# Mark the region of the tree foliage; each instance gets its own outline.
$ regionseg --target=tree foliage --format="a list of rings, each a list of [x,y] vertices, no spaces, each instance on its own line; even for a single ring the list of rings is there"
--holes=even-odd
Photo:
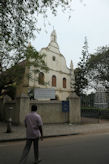
[[[97,84],[101,84],[100,83],[104,85],[107,88],[109,88],[109,47],[105,46],[107,47],[102,47],[98,49],[96,53],[91,55],[87,63],[88,67],[88,71],[89,77],[91,80]]]
[[[88,44],[87,39],[85,36],[84,46],[83,44],[82,53],[82,57],[80,59],[80,63],[79,61],[78,66],[75,70],[75,92],[78,93],[76,94],[80,96],[83,92],[83,91],[86,87],[88,85],[87,72],[87,61],[89,57],[88,48]]]
[[[23,62],[17,63],[13,66],[5,71],[3,71],[0,75],[0,96],[6,95],[6,94],[12,97],[12,99],[15,95],[15,90],[18,84],[20,84],[22,80],[24,77],[25,76],[31,80],[33,80],[32,73],[34,73],[36,74],[40,72],[41,69],[43,72],[47,72],[49,70],[44,60],[45,55],[43,53],[42,55],[37,52],[32,46],[29,46],[25,52],[24,54],[25,60],[21,61]],[[25,75],[25,71],[26,69],[30,70],[32,71],[30,71],[26,74]],[[11,94],[13,89],[14,96],[10,95],[10,90],[11,92]],[[33,79],[36,80],[38,79]]]
[[[34,78],[30,75],[32,75],[31,72],[35,73],[36,74],[40,72],[40,71],[47,72],[49,71],[49,69],[46,64],[44,59],[46,55],[47,54],[40,54],[31,46],[29,46],[26,51],[25,54],[26,61],[25,59],[26,63],[26,67],[30,70],[31,70],[29,74],[29,78],[33,79],[31,78]]]

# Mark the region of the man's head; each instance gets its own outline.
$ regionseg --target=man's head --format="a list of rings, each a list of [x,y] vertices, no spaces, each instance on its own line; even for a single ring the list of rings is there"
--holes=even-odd
[[[31,106],[31,111],[37,111],[37,104],[36,106],[35,104]]]

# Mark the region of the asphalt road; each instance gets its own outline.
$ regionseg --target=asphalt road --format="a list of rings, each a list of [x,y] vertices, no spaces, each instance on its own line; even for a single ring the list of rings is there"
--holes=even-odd
[[[40,156],[42,160],[41,164],[109,164],[109,134],[96,134],[92,135],[81,135],[83,136],[78,135],[66,137],[62,137],[45,139],[44,141],[40,142]],[[0,164],[18,164],[19,159],[21,155],[25,143],[24,141],[22,142],[0,143]],[[31,149],[28,160],[28,164],[32,164],[33,158],[33,150]]]

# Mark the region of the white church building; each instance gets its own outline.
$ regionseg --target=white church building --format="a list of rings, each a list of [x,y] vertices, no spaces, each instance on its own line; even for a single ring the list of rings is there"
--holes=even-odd
[[[74,75],[73,64],[71,60],[70,68],[67,67],[65,58],[60,52],[59,47],[57,42],[57,38],[55,30],[53,30],[52,34],[51,32],[50,42],[46,48],[42,48],[39,53],[41,54],[45,54],[45,61],[49,69],[49,72],[45,73],[41,72],[37,75],[38,79],[40,80],[36,81],[29,81],[29,87],[33,87],[36,95],[36,99],[38,99],[38,97],[44,99],[44,97],[46,100],[47,93],[50,97],[50,93],[52,96],[51,95],[51,99],[64,100],[68,99],[67,98],[74,89],[75,78]],[[33,72],[33,77],[35,77],[36,76]],[[52,97],[53,95],[56,97]],[[42,94],[41,96],[39,95]],[[45,84],[46,82],[46,86]],[[43,96],[45,95],[45,97]]]

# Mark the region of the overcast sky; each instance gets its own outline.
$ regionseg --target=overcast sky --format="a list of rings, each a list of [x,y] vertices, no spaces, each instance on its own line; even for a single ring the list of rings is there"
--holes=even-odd
[[[53,26],[56,31],[57,35],[57,40],[60,50],[60,51],[64,56],[66,60],[67,66],[69,67],[71,59],[73,61],[74,65],[74,67],[76,67],[78,62],[80,59],[81,55],[82,47],[84,43],[84,37],[86,36],[88,41],[89,51],[89,53],[92,53],[96,51],[97,47],[108,45],[109,45],[109,0],[72,0],[72,6],[73,12],[71,12],[71,16],[70,20],[68,19],[69,15],[69,13],[67,12],[63,14],[60,9],[59,9],[56,17],[52,16],[49,12],[48,21],[52,24],[49,26],[46,21],[46,27],[42,26],[44,21],[40,15],[39,19],[39,23],[38,25],[42,27],[41,33],[37,34],[36,33],[36,38],[33,42],[32,40],[32,45],[39,51],[42,47],[47,47],[50,41],[50,35],[53,30]],[[81,1],[82,3],[79,2]]]

